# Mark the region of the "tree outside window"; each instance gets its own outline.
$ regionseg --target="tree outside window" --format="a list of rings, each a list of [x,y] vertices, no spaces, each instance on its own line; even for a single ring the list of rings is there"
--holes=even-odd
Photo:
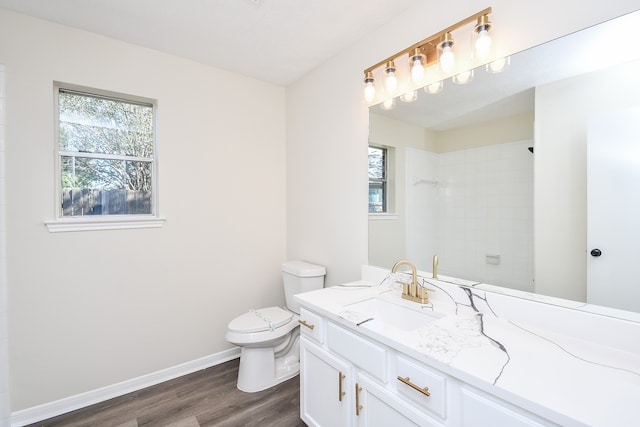
[[[91,215],[153,215],[155,149],[154,104],[123,99],[59,87],[58,92],[58,147],[61,194],[60,217],[71,217]]]

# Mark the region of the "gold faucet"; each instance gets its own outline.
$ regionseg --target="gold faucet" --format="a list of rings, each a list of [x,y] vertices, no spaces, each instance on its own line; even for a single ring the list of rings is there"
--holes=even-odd
[[[417,280],[417,273],[415,265],[410,262],[406,260],[400,260],[394,264],[392,268],[391,273],[396,273],[399,267],[403,265],[407,265],[411,268],[412,276],[412,282],[410,283],[396,282],[402,284],[403,287],[402,298],[406,299],[423,304],[428,303],[428,299],[427,295],[426,288],[418,285]]]
[[[438,256],[436,255],[434,255],[433,260],[433,269],[432,267],[433,275],[433,279],[437,279],[438,260]]]

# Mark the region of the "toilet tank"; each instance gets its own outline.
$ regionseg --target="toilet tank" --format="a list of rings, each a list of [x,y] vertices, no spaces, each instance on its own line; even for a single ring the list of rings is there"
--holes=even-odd
[[[287,308],[295,313],[300,313],[300,304],[294,301],[293,295],[314,290],[323,288],[324,284],[324,277],[326,273],[325,267],[298,260],[284,261],[281,266],[286,304]]]

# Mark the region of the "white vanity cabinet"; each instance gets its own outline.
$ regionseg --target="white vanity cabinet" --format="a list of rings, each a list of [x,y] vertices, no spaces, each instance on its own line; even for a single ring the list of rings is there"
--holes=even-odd
[[[395,376],[396,355],[391,349],[353,333],[345,328],[320,318],[313,313],[303,309],[300,318],[303,323],[301,329],[301,418],[307,425],[319,427],[348,426],[396,427],[413,426],[439,427],[444,425],[429,414],[422,408],[398,392],[395,383],[402,384]],[[325,334],[317,334],[320,329]]]
[[[357,328],[345,327],[304,308],[300,314],[301,328],[301,418],[309,427],[354,427],[369,426],[390,427],[415,426],[436,427],[455,426],[471,427],[498,426],[529,427],[556,426],[548,421],[468,385],[371,338],[357,332]]]

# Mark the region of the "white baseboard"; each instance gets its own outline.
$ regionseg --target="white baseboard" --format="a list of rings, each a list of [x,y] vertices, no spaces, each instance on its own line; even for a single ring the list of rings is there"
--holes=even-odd
[[[145,375],[108,386],[62,399],[11,413],[11,427],[20,427],[50,418],[123,395],[185,375],[240,357],[240,347],[228,350]]]

